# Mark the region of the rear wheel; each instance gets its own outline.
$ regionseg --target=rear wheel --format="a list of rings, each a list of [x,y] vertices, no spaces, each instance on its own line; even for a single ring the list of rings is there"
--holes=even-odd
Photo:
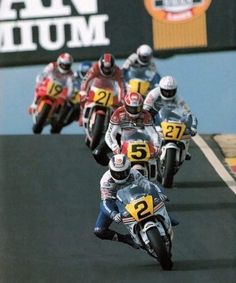
[[[157,256],[159,262],[161,266],[164,270],[171,270],[173,266],[173,262],[171,260],[171,256],[170,252],[167,251],[167,248],[164,241],[161,236],[158,229],[154,227],[153,227],[146,232],[151,245]]]
[[[104,126],[105,118],[105,116],[106,115],[97,113],[96,115],[95,122],[92,129],[92,134],[91,132],[92,139],[90,145],[91,150],[94,150],[99,144],[102,138]]]
[[[165,163],[164,170],[162,178],[162,185],[167,188],[168,188],[172,187],[175,173],[176,161],[176,149],[174,148],[169,148],[168,150],[167,148]]]
[[[42,131],[48,117],[49,113],[51,109],[51,105],[47,104],[44,104],[42,109],[40,113],[38,115],[36,119],[36,123],[33,125],[32,129],[34,134],[41,134]]]

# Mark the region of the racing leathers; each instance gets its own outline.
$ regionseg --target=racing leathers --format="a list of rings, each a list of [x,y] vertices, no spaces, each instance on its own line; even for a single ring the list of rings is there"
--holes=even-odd
[[[148,111],[144,110],[142,110],[138,117],[134,118],[129,115],[126,111],[124,106],[120,106],[113,114],[110,120],[108,128],[105,135],[105,140],[107,144],[113,153],[116,154],[120,152],[120,146],[117,140],[117,134],[121,134],[125,129],[136,128],[141,128],[141,129],[145,128],[145,129],[152,140],[154,145],[157,149],[158,150],[160,146],[160,137],[156,130],[154,126],[152,117]]]
[[[123,76],[122,72],[118,66],[115,66],[113,71],[111,75],[106,76],[101,73],[98,62],[96,62],[88,71],[84,79],[81,84],[80,95],[81,93],[81,102],[84,103],[86,102],[87,93],[92,83],[93,79],[98,78],[104,78],[110,79],[114,81],[118,84],[120,90],[119,92],[119,96],[118,98],[119,102],[122,102],[124,97],[126,94],[126,85]]]
[[[143,108],[150,112],[154,119],[155,116],[162,107],[168,105],[175,105],[176,107],[180,107],[191,119],[192,123],[190,128],[191,132],[190,132],[192,136],[195,136],[197,132],[197,128],[198,122],[197,118],[190,110],[188,106],[182,97],[176,94],[174,98],[170,100],[163,99],[161,95],[160,87],[158,86],[149,92],[147,96],[144,101],[144,106]],[[186,142],[186,146],[187,154],[186,159],[189,160],[191,159],[191,155],[188,151],[189,147],[189,142]],[[159,126],[161,125],[157,125],[155,126]]]
[[[152,114],[153,118],[163,106],[168,105],[175,105],[178,107],[182,108],[184,113],[185,112],[189,114],[187,115],[191,115],[192,119],[192,123],[191,127],[192,135],[195,135],[197,131],[197,127],[198,123],[196,116],[192,114],[188,106],[182,97],[177,95],[172,99],[170,100],[166,100],[162,98],[160,88],[159,86],[151,90],[147,95],[147,96],[144,101],[144,106],[143,108],[150,112]]]
[[[151,183],[150,181],[141,174],[138,170],[131,168],[130,174],[128,178],[125,183],[119,184],[115,183],[111,175],[110,170],[106,171],[102,177],[100,183],[100,190],[101,196],[100,211],[97,218],[94,230],[95,235],[99,238],[105,240],[109,240],[122,242],[130,245],[135,248],[139,248],[134,242],[129,234],[125,235],[119,233],[113,230],[109,229],[109,227],[113,221],[120,223],[121,219],[116,203],[116,195],[117,191],[129,185],[134,184],[142,186],[146,186]],[[162,201],[164,201],[168,198],[163,193],[163,189],[161,185],[157,185],[152,183],[155,186]]]
[[[35,91],[34,95],[34,99],[29,109],[29,113],[31,114],[32,113],[36,110],[37,106],[37,102],[38,96],[37,97],[38,89],[43,84],[46,79],[50,79],[51,80],[56,81],[63,86],[67,87],[67,91],[68,101],[73,97],[74,93],[74,74],[72,70],[64,74],[59,71],[56,62],[51,62],[44,68],[43,72],[36,77]]]
[[[133,68],[133,71],[137,70],[141,70],[143,69],[151,71],[151,72],[156,74],[155,78],[155,82],[157,83],[159,82],[161,77],[157,69],[155,62],[153,58],[151,59],[149,64],[147,65],[143,65],[139,63],[137,53],[132,53],[125,61],[122,67],[122,69],[124,76],[124,77],[127,82],[130,78],[129,77],[129,70],[132,70]]]

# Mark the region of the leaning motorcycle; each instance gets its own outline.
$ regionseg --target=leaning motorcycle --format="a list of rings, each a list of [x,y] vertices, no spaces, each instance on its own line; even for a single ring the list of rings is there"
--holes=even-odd
[[[79,119],[80,113],[80,97],[79,90],[76,88],[74,88],[73,95],[70,97],[68,97],[66,102],[60,110],[60,112],[57,120],[54,124],[51,130],[51,133],[60,133],[64,127],[68,126],[70,124],[75,121]]]
[[[36,90],[36,95],[37,97],[36,102],[37,108],[30,114],[32,115],[33,125],[32,129],[34,134],[40,134],[45,126],[50,125],[52,126],[52,131],[58,120],[58,118],[67,98],[67,94],[68,92],[67,87],[63,85],[59,82],[54,79],[46,78]]]
[[[156,129],[160,134],[162,139],[161,150],[160,148],[161,153],[158,165],[158,171],[160,180],[163,186],[168,188],[172,187],[175,175],[178,171],[185,160],[191,138],[191,129],[190,131],[192,120],[191,115],[183,111],[182,108],[178,107],[175,105],[168,105],[161,108],[155,118]]]
[[[127,84],[127,89],[132,92],[138,92],[143,96],[144,100],[148,92],[152,89],[159,83],[160,79],[160,75],[157,73],[146,68],[141,68],[139,69],[135,68],[131,68],[126,74],[125,76]]]
[[[144,186],[134,185],[130,185],[122,189],[117,192],[117,206],[122,218],[122,221],[132,237],[135,243],[148,252],[147,253],[156,259],[164,270],[171,270],[173,265],[171,258],[171,252],[173,236],[173,232],[170,219],[167,212],[164,202],[160,198],[154,184],[149,183]]]
[[[157,163],[156,158],[157,154],[157,150],[148,134],[145,129],[140,129],[136,127],[136,128],[123,129],[121,136],[121,152],[126,155],[131,163],[131,166],[136,168],[139,171],[151,181],[157,181]]]
[[[86,144],[93,150],[98,146],[104,136],[109,124],[110,118],[114,110],[118,105],[118,88],[116,84],[113,80],[105,78],[95,78],[88,92],[87,99],[84,107],[83,114],[83,124],[85,131],[86,138],[85,139]]]

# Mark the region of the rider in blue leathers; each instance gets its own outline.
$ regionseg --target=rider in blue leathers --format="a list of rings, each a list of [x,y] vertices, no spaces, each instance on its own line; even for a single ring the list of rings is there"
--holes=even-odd
[[[140,248],[133,240],[129,234],[124,235],[110,229],[109,227],[114,220],[117,224],[121,222],[121,216],[116,205],[116,194],[118,190],[132,184],[144,185],[151,182],[146,178],[137,170],[131,167],[130,161],[128,159],[125,154],[117,154],[112,157],[109,163],[109,170],[105,172],[101,179],[100,184],[101,199],[100,210],[95,226],[94,231],[95,235],[99,238],[105,240],[109,240],[122,242],[127,244],[137,249]],[[162,193],[163,188],[159,185],[155,185],[155,186],[162,201],[164,201],[168,198]]]

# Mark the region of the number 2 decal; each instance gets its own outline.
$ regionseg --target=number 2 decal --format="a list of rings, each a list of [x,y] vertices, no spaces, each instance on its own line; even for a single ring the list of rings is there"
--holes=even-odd
[[[148,205],[146,201],[143,200],[138,202],[134,205],[134,207],[137,211],[137,215],[139,219],[141,219],[149,216],[150,214],[151,216],[151,213],[148,208]]]

